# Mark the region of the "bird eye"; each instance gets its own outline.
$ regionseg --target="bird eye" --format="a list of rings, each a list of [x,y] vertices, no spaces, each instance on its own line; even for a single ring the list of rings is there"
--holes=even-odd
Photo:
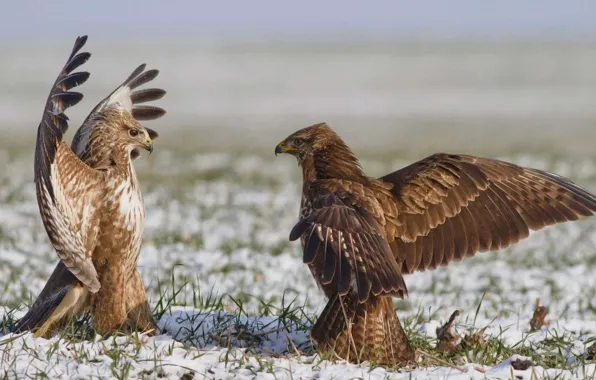
[[[304,145],[304,139],[300,138],[295,138],[292,143],[293,146],[296,147],[300,147]]]
[[[129,129],[129,134],[131,137],[135,137],[138,136],[139,132],[137,129],[131,129],[130,131]]]

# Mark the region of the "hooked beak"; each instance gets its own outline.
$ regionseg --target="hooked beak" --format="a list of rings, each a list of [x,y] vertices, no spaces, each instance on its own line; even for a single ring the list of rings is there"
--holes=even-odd
[[[152,153],[154,148],[153,143],[150,137],[147,137],[147,139],[144,147],[150,154]]]
[[[281,141],[275,148],[275,152],[274,150],[276,157],[278,154],[290,152],[295,150],[295,148],[288,146],[285,145],[285,141]]]

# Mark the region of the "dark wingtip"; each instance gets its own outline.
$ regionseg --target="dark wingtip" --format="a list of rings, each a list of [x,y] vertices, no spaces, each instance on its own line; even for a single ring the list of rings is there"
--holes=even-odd
[[[84,83],[89,79],[90,73],[85,71],[83,72],[79,72],[71,74],[59,80],[55,85],[63,91],[67,91]]]
[[[138,90],[131,93],[130,97],[133,103],[134,104],[138,104],[158,100],[162,98],[166,95],[166,91],[162,89],[154,88],[147,88],[149,89]]]
[[[300,220],[293,228],[290,233],[289,238],[290,241],[294,241],[300,238],[305,231],[309,224],[306,220],[306,218],[301,220]]]
[[[153,140],[159,137],[159,136],[158,132],[150,128],[145,127],[148,133],[150,138]]]
[[[133,117],[137,120],[153,120],[161,117],[167,114],[165,110],[159,107],[151,106],[133,106],[132,113]]]
[[[144,63],[135,68],[135,69],[124,82],[124,84],[127,84],[131,82],[132,81],[144,71],[146,67],[146,64]]]
[[[72,57],[85,45],[88,38],[88,35],[78,36],[75,42],[73,50],[71,56]]]
[[[143,85],[153,80],[158,76],[159,72],[157,69],[151,69],[144,72],[139,73],[135,76],[131,75],[125,83],[130,89],[134,89]],[[140,66],[144,68],[144,64]],[[135,70],[134,74],[138,71]]]
[[[584,216],[589,216],[596,212],[596,196],[586,189],[570,180],[570,179],[564,177],[557,174],[537,169],[525,169],[538,174],[546,177],[563,188],[579,197],[583,206],[587,207],[591,211],[590,215],[581,215]]]

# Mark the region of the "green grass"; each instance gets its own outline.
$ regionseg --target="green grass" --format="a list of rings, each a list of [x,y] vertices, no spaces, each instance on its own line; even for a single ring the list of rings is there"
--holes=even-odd
[[[192,360],[209,354],[209,348],[220,347],[223,351],[219,359],[230,372],[246,370],[254,374],[279,372],[278,358],[292,358],[313,368],[324,368],[327,362],[338,363],[332,355],[316,356],[308,334],[324,301],[307,268],[301,262],[299,246],[288,241],[288,233],[296,219],[300,187],[298,171],[293,162],[280,163],[264,157],[251,157],[256,163],[247,166],[244,156],[233,154],[217,168],[188,164],[203,156],[190,157],[186,154],[173,155],[169,162],[146,162],[140,166],[148,218],[143,255],[152,252],[157,258],[141,257],[141,269],[156,319],[166,321],[174,314],[185,328],[178,331],[166,330],[175,340],[165,345],[140,335],[103,337],[96,346],[87,344],[96,338],[87,316],[66,327],[42,350],[31,345],[15,349],[20,337],[1,340],[0,365],[9,369],[25,356],[56,364],[70,359],[80,364],[103,365],[109,358],[110,374],[117,378],[131,377],[153,378],[168,374],[173,365],[162,358],[171,353]],[[410,295],[406,300],[395,300],[395,307],[411,343],[421,354],[416,367],[454,366],[459,368],[469,362],[491,367],[516,354],[529,357],[537,366],[581,372],[593,361],[583,352],[595,342],[594,331],[568,331],[562,328],[522,333],[519,338],[513,339],[511,322],[484,335],[484,342],[449,353],[437,351],[437,340],[418,331],[426,323],[443,320],[457,307],[463,315],[456,320],[455,333],[459,336],[473,335],[487,325],[483,321],[519,319],[519,325],[527,325],[536,296],[545,299],[552,312],[547,316],[555,322],[565,319],[596,320],[595,284],[586,277],[596,269],[593,238],[596,224],[589,220],[548,230],[526,243],[495,253],[485,253],[438,270],[406,277]],[[0,245],[8,255],[0,255],[0,305],[9,309],[0,321],[3,331],[10,331],[16,321],[16,310],[22,311],[33,301],[57,261],[39,219],[34,192],[25,173],[9,181],[6,174],[0,173],[1,224]],[[566,174],[592,190],[596,181],[593,173],[581,171],[583,158],[531,156],[552,171],[563,163],[570,168]],[[395,157],[375,155],[364,161],[378,176],[394,169]],[[16,155],[10,164],[30,174],[30,157]],[[216,377],[183,365],[176,370],[179,376]],[[52,377],[51,367],[40,367],[36,377]],[[154,353],[151,359],[138,357],[148,350]],[[571,280],[581,283],[582,287],[569,289]],[[180,307],[191,308],[184,316]],[[0,376],[12,377],[9,370]]]

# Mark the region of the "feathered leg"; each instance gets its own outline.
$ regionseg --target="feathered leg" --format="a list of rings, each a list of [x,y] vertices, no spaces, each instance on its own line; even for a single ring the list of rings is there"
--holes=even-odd
[[[127,323],[131,329],[146,332],[150,335],[154,335],[157,330],[157,326],[153,318],[149,304],[148,305],[145,289],[141,277],[138,271],[135,271],[133,277],[126,283],[125,297],[126,309],[128,314]]]
[[[410,345],[393,308],[391,297],[386,296],[372,297],[364,303],[358,303],[357,296],[348,295],[342,297],[338,295],[332,296],[312,329],[311,336],[317,343],[320,351],[331,351],[341,358],[356,363],[367,361],[393,366],[403,366],[414,359],[414,351]]]
[[[99,271],[99,280],[101,287],[93,299],[92,314],[95,328],[99,334],[103,335],[109,332],[120,329],[126,321],[125,292],[124,269],[121,257],[114,255],[110,259]]]

